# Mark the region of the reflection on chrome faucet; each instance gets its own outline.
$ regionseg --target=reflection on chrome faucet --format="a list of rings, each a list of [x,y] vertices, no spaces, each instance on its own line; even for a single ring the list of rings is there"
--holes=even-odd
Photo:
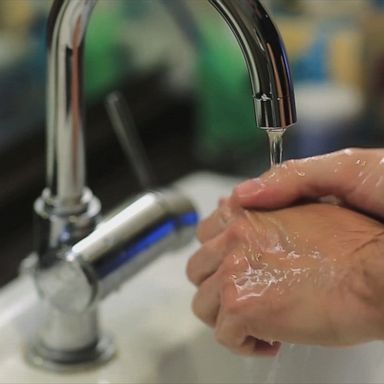
[[[28,358],[33,364],[53,369],[71,369],[93,363],[106,361],[113,356],[114,350],[112,342],[100,334],[97,313],[97,305],[100,300],[153,259],[162,251],[184,244],[192,238],[197,216],[189,200],[172,191],[145,193],[112,217],[100,223],[100,202],[86,186],[85,157],[83,125],[84,106],[83,101],[82,62],[85,34],[91,13],[97,0],[55,0],[49,17],[48,30],[47,146],[47,186],[35,204],[36,228],[36,252],[38,260],[35,270],[36,285],[45,306],[45,319],[35,341],[30,348]],[[252,87],[257,126],[266,129],[287,128],[296,122],[296,116],[292,83],[284,46],[278,33],[268,14],[258,0],[209,0],[227,22],[239,41],[249,72]]]
[[[74,244],[39,255],[39,262],[34,271],[36,284],[40,296],[46,305],[44,320],[37,338],[32,344],[27,358],[35,364],[54,369],[81,367],[87,364],[108,360],[114,355],[114,347],[110,338],[100,334],[97,313],[97,303],[165,251],[177,249],[192,239],[197,221],[197,215],[191,203],[177,192],[170,190],[145,193],[112,216],[101,222],[90,234]]]

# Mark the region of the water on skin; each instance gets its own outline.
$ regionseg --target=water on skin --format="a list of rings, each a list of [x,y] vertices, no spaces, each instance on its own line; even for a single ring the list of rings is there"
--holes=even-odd
[[[273,130],[267,130],[268,138],[269,138],[270,152],[270,159],[271,167],[281,165],[282,161],[283,151],[283,135],[285,130],[283,129],[275,129]]]
[[[307,243],[307,239],[300,239],[300,233],[295,233],[290,236],[285,236],[284,245],[279,236],[274,236],[275,231],[271,231],[272,236],[267,236],[266,242],[259,239],[256,244],[254,240],[251,236],[245,236],[245,240],[242,248],[237,248],[237,252],[234,256],[234,261],[236,265],[241,266],[241,272],[233,275],[232,280],[237,291],[239,301],[262,296],[268,291],[272,289],[280,296],[295,285],[310,280],[314,286],[320,287],[328,285],[335,275],[334,267],[332,261],[325,255],[323,255],[317,247],[305,247],[301,250],[296,242]],[[279,266],[273,266],[269,265],[268,258],[263,258],[263,254],[274,255],[275,258],[279,260]],[[302,260],[298,265],[298,259]]]

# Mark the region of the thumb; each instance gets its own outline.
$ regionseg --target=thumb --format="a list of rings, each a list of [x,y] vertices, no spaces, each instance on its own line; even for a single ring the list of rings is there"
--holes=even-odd
[[[384,216],[384,205],[380,197],[384,192],[384,167],[383,161],[384,150],[348,149],[325,155],[298,160],[292,160],[285,162],[280,166],[271,169],[258,178],[248,180],[235,187],[232,197],[242,206],[246,208],[256,208],[273,209],[287,206],[302,198],[317,198],[332,194],[357,208],[376,214]]]

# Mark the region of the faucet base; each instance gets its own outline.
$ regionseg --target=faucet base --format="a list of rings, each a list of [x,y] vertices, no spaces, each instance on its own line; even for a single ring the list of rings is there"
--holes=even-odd
[[[34,342],[28,345],[25,354],[26,361],[33,366],[42,369],[61,373],[79,371],[91,369],[105,364],[112,360],[116,354],[116,347],[111,336],[104,335],[99,340],[97,344],[91,347],[77,351],[54,351],[46,347],[38,342]]]

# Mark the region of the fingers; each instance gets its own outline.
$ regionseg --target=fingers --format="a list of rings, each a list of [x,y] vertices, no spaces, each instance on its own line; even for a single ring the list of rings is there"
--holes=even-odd
[[[281,346],[280,342],[275,342],[269,343],[247,334],[246,329],[241,322],[241,316],[232,317],[221,311],[219,285],[217,280],[218,276],[214,275],[202,283],[194,298],[192,306],[195,315],[206,324],[211,327],[215,327],[215,335],[218,342],[229,349],[234,353],[246,356],[250,356],[254,355],[272,357],[277,354]],[[221,316],[223,318],[218,320]]]
[[[243,209],[234,199],[228,198],[220,198],[218,204],[218,208],[209,216],[200,223],[197,229],[197,237],[199,241],[203,243],[216,236],[222,232],[228,225],[234,219],[243,213]]]
[[[216,273],[203,282],[199,287],[199,288],[193,299],[192,308],[195,315],[202,321],[211,327],[215,326],[217,317],[219,311],[220,305],[220,283],[219,278]]]
[[[203,243],[216,236],[223,231],[226,227],[227,223],[231,220],[232,216],[232,211],[229,205],[222,201],[219,202],[220,206],[208,217],[202,221],[199,225],[197,229],[197,237],[199,241]]]
[[[231,316],[225,315],[225,320],[218,322],[220,312],[226,313],[226,307],[221,296],[222,288],[228,284],[228,279],[239,271],[241,272],[249,268],[249,261],[246,256],[250,246],[251,234],[256,230],[250,223],[249,219],[239,205],[230,199],[221,199],[217,210],[200,224],[198,231],[198,237],[202,244],[199,250],[190,258],[187,268],[187,274],[189,278],[198,288],[192,304],[193,313],[202,321],[211,327],[215,327],[218,340],[224,345],[228,346],[233,352],[244,355],[256,355],[273,356],[279,351],[279,344],[270,344],[246,334],[244,326],[240,323],[236,324],[231,323]],[[240,315],[237,320],[242,320]]]
[[[216,237],[205,242],[195,253],[189,260],[187,266],[187,276],[192,283],[198,286],[218,269],[228,249],[226,238],[224,234],[221,234]]]
[[[273,357],[277,355],[281,347],[281,343],[277,342],[269,343],[249,335],[244,342],[240,347],[236,347],[230,348],[234,353],[239,354],[245,356],[258,356]]]
[[[187,271],[189,279],[198,286],[198,290],[194,298],[192,307],[195,315],[208,325],[215,326],[217,315],[221,305],[220,301],[221,299],[220,295],[223,288],[229,284],[233,288],[232,275],[241,272],[249,268],[249,262],[243,254],[241,244],[236,242],[230,251],[228,245],[234,237],[224,233],[219,237],[211,240],[201,247],[195,254],[189,262]],[[208,246],[213,252],[207,251]]]
[[[273,168],[257,179],[247,181],[236,187],[234,193],[236,197],[243,206],[250,206],[254,207],[261,206],[265,208],[276,208],[288,205],[297,200],[305,197],[310,198],[322,196],[324,193],[328,195],[332,194],[338,196],[342,195],[348,191],[351,183],[348,179],[340,183],[340,178],[346,175],[345,169],[348,165],[347,156],[338,152],[325,156],[318,156],[306,159],[286,161],[282,166]],[[344,157],[344,162],[339,164],[340,172],[337,173],[331,172],[336,163],[340,163],[342,157]]]
[[[281,347],[281,343],[277,342],[267,342],[251,335],[247,326],[246,327],[247,321],[241,313],[241,309],[237,309],[236,305],[228,310],[225,307],[221,307],[216,321],[215,335],[218,342],[229,349],[234,353],[246,356],[258,355],[259,356],[267,356],[272,357],[276,355]]]
[[[197,286],[220,268],[225,263],[224,258],[231,260],[226,264],[231,264],[232,256],[239,260],[250,256],[250,260],[254,262],[256,258],[260,259],[260,250],[259,237],[263,237],[264,225],[260,224],[256,221],[256,215],[251,220],[246,211],[243,214],[232,218],[227,224],[225,228],[217,236],[205,241],[202,245],[190,258],[188,262],[186,272],[189,280]],[[250,254],[250,249],[254,250],[251,257]],[[238,261],[238,267],[242,264]],[[248,268],[248,264],[243,267]]]
[[[273,357],[277,355],[281,347],[281,343],[279,342],[275,342],[269,343],[262,340],[257,339],[253,338],[254,339],[253,354],[255,355],[259,355],[269,357]]]
[[[249,269],[250,263],[244,251],[243,243],[239,241],[241,233],[244,237],[246,231],[241,220],[232,222],[230,226],[218,236],[205,242],[199,250],[193,255],[188,264],[187,273],[190,280],[199,287],[192,303],[193,312],[204,323],[215,328],[217,340],[237,354],[246,355],[255,355],[272,356],[276,355],[280,347],[279,343],[268,343],[248,334],[244,314],[248,313],[245,307],[248,303],[243,300],[239,300],[239,293],[233,280],[234,276],[238,276]]]
[[[286,162],[280,167],[275,167],[258,178],[246,181],[235,188],[232,196],[242,207],[260,207],[265,209],[280,208],[291,204],[301,198],[316,198],[327,195],[334,195],[348,202],[365,172],[369,174],[373,162],[380,158],[378,150],[367,150],[349,149],[311,158],[299,160],[293,160]],[[364,209],[365,202],[357,200],[360,208]]]

